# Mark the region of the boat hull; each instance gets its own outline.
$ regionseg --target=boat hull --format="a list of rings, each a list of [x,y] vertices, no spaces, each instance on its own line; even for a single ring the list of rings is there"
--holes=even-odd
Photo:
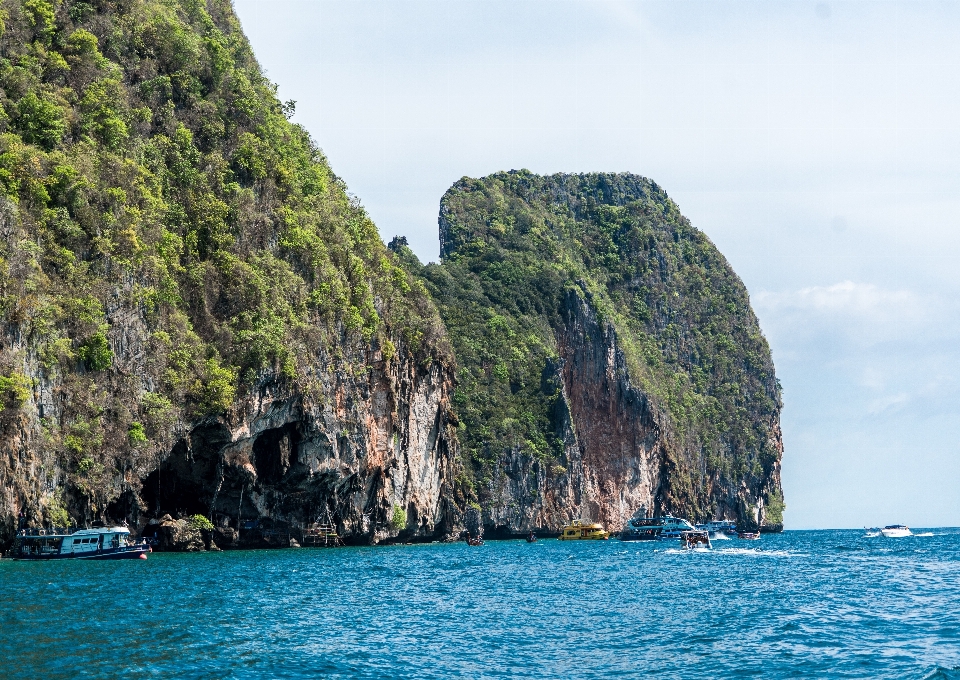
[[[896,538],[912,536],[912,533],[909,529],[905,530],[897,529],[893,530],[883,529],[882,528],[881,533],[884,537],[891,538]]]
[[[66,559],[79,560],[113,560],[146,558],[147,553],[152,552],[148,545],[138,545],[121,548],[114,548],[86,553],[69,553],[13,554],[12,558],[16,560],[62,560]]]

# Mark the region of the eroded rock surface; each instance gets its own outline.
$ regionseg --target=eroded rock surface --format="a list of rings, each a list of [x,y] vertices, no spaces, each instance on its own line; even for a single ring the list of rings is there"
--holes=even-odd
[[[209,516],[221,532],[266,519],[288,527],[302,527],[317,522],[335,524],[347,541],[374,542],[403,536],[404,540],[438,538],[453,530],[457,511],[451,500],[455,458],[447,414],[450,380],[442,366],[418,367],[414,362],[380,361],[355,376],[346,371],[331,373],[325,394],[312,397],[286,391],[275,385],[263,385],[258,394],[243,401],[232,418],[213,418],[198,424],[174,445],[171,455],[145,480],[143,497],[146,508],[176,508]],[[406,525],[396,528],[391,522],[397,506],[406,514]],[[241,538],[227,534],[227,548],[238,543]]]

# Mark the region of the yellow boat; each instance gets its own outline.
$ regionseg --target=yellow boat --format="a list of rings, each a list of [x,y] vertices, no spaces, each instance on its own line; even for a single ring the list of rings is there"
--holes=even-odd
[[[607,540],[611,534],[605,530],[601,524],[578,519],[565,526],[558,540]]]

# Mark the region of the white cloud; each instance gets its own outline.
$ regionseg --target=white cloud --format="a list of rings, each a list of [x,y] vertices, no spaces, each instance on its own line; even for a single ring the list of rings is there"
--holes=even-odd
[[[888,395],[875,399],[869,403],[868,408],[869,413],[874,414],[879,414],[888,411],[898,410],[906,406],[911,400],[910,395],[903,393],[899,393],[894,395]]]
[[[812,286],[793,291],[779,292],[761,291],[754,296],[754,303],[758,308],[775,312],[780,311],[795,310],[820,313],[865,316],[872,316],[880,314],[916,312],[922,306],[918,296],[908,290],[893,290],[885,289],[873,284],[857,283],[850,281],[844,281],[828,286]]]
[[[862,365],[864,351],[868,348],[882,349],[888,361],[898,362],[903,356],[930,352],[946,341],[955,342],[960,333],[960,327],[953,321],[956,304],[931,291],[919,292],[847,280],[827,286],[812,286],[778,292],[760,291],[751,297],[763,329],[777,356],[780,350],[798,350],[805,345],[808,356],[811,347],[818,346],[817,354],[835,359],[847,354],[845,361]]]

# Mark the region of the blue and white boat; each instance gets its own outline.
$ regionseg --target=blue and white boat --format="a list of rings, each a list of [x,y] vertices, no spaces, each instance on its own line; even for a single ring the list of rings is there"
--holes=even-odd
[[[22,530],[17,534],[11,555],[12,559],[27,560],[64,559],[86,559],[99,560],[122,559],[146,559],[150,546],[143,540],[137,541],[132,539],[128,528],[116,526],[88,529],[82,529],[71,532],[57,530],[33,529]]]
[[[643,517],[635,517],[628,520],[621,531],[619,538],[624,541],[641,540],[671,540],[678,539],[683,531],[694,531],[693,525],[686,520],[669,515],[649,518]]]

